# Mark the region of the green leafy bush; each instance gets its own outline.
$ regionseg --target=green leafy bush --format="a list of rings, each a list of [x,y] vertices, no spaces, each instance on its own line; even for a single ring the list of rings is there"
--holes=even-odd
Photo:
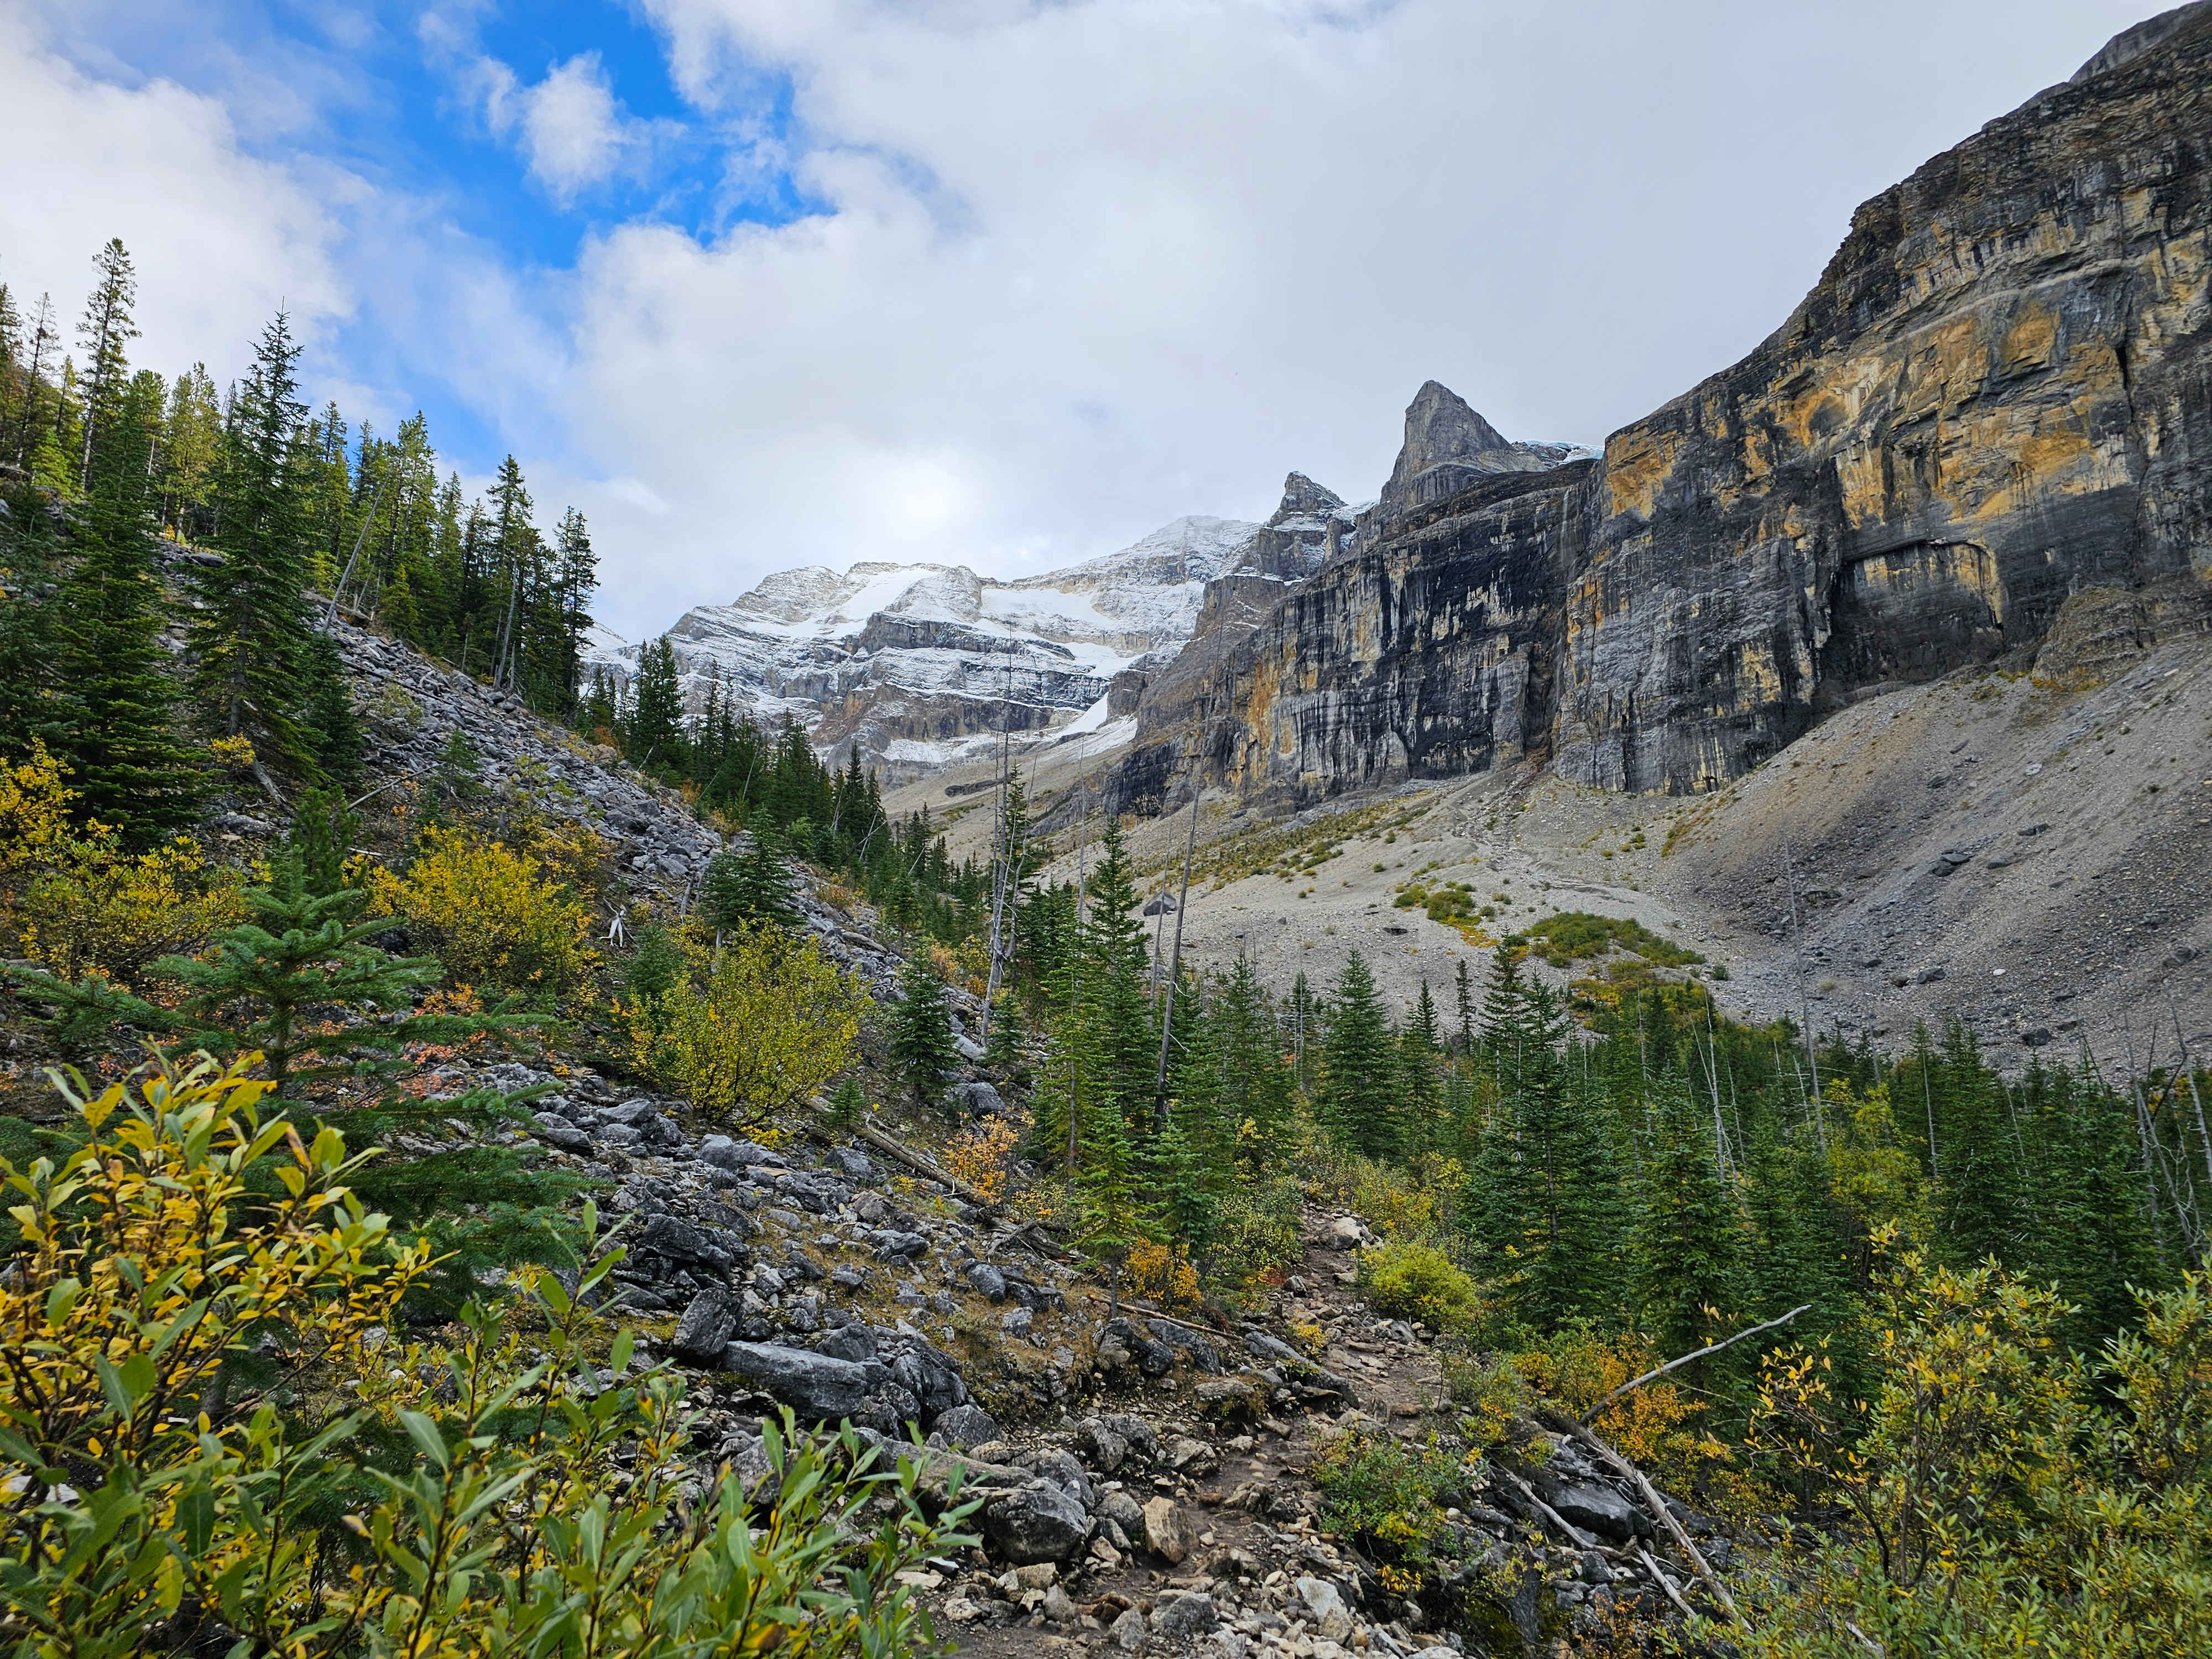
[[[701,1480],[684,1456],[695,1429],[680,1378],[656,1370],[634,1374],[628,1333],[605,1342],[585,1307],[623,1254],[605,1249],[569,1290],[549,1273],[526,1272],[507,1304],[465,1310],[450,1348],[400,1341],[399,1304],[431,1266],[431,1251],[365,1209],[346,1183],[361,1162],[328,1127],[305,1140],[288,1120],[258,1114],[268,1091],[238,1066],[158,1067],[89,1099],[70,1093],[86,1144],[60,1161],[1,1166],[23,1238],[0,1293],[0,1478],[21,1498],[0,1516],[0,1610],[13,1654],[114,1659],[151,1651],[283,1655],[294,1659],[472,1654],[708,1653],[879,1656],[933,1646],[927,1618],[896,1578],[929,1555],[971,1541],[951,1533],[965,1510],[927,1518],[914,1465],[878,1472],[857,1440],[767,1432],[764,1470]]]
[[[1437,1249],[1416,1242],[1391,1240],[1362,1254],[1359,1272],[1372,1306],[1386,1315],[1422,1322],[1438,1332],[1465,1329],[1476,1317],[1480,1300],[1474,1281]]]

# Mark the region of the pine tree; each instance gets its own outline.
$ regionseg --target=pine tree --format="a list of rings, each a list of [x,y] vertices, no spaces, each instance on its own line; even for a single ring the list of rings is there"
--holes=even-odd
[[[304,412],[296,395],[295,364],[300,350],[281,312],[263,332],[248,378],[238,392],[224,437],[218,486],[218,526],[214,539],[223,556],[220,567],[196,574],[191,663],[193,684],[224,735],[247,737],[263,759],[273,759],[313,779],[317,775],[313,741],[301,726],[297,708],[310,635],[304,597],[307,552],[295,464]]]
[[[994,1002],[993,1012],[985,1042],[985,1065],[999,1074],[1011,1090],[1026,1090],[1032,1079],[1027,1046],[1027,1033],[1020,1002],[1011,989],[1002,989]]]
[[[344,865],[362,828],[360,816],[350,810],[342,793],[311,787],[301,798],[289,839],[300,859],[303,889],[318,898],[336,893],[344,886]]]
[[[1502,1083],[1500,1101],[1479,1151],[1468,1210],[1477,1224],[1473,1246],[1494,1279],[1508,1313],[1535,1331],[1547,1331],[1577,1316],[1601,1317],[1614,1313],[1613,1264],[1621,1200],[1599,1115],[1574,1097],[1573,1077],[1563,1052],[1567,1027],[1555,995],[1541,981],[1522,981],[1510,957],[1501,954],[1486,1002],[1488,1019],[1483,1036]]]
[[[630,714],[624,737],[624,754],[641,768],[674,768],[681,759],[684,719],[684,702],[672,646],[665,637],[648,642],[641,651],[639,672],[632,687]]]
[[[1742,1217],[1722,1176],[1707,1119],[1679,1073],[1670,1073],[1653,1082],[1650,1091],[1650,1144],[1646,1154],[1631,1248],[1640,1323],[1668,1358],[1686,1353],[1717,1339],[1745,1304]],[[1692,1379],[1703,1388],[1711,1378],[1702,1370]]]
[[[80,489],[89,492],[94,447],[101,425],[115,417],[123,398],[127,342],[139,335],[131,313],[137,295],[132,264],[119,239],[110,239],[94,260],[100,276],[79,327],[79,337],[88,352],[81,454],[79,458]]]
[[[1395,1045],[1371,975],[1363,956],[1356,949],[1350,953],[1337,985],[1321,1060],[1317,1115],[1323,1127],[1341,1144],[1371,1158],[1388,1158],[1401,1152],[1401,1124]]]
[[[364,1019],[365,1015],[410,1006],[416,995],[441,983],[445,970],[435,957],[395,958],[371,942],[392,927],[389,918],[350,921],[368,900],[363,890],[343,889],[319,896],[309,890],[298,848],[281,844],[272,856],[270,884],[241,894],[252,919],[216,933],[201,956],[162,957],[154,970],[185,993],[175,1009],[160,1006],[115,989],[96,973],[76,986],[46,974],[19,971],[13,975],[33,997],[64,1009],[80,1036],[119,1019],[223,1056],[259,1050],[279,1097],[295,1093],[301,1083],[328,1078],[371,1079],[403,1067],[406,1046],[513,1030],[532,1021],[503,1008],[487,1014],[411,1013]]]
[[[1435,1150],[1442,1139],[1444,1127],[1442,1079],[1439,1073],[1438,1014],[1425,979],[1399,1037],[1398,1069],[1402,1151],[1409,1158]]]
[[[11,434],[14,442],[13,458],[19,466],[27,466],[41,433],[48,428],[44,416],[47,400],[47,376],[53,372],[52,358],[58,347],[60,338],[53,323],[53,308],[50,295],[43,293],[31,315],[27,334],[28,348],[23,370],[23,390],[15,414]]]
[[[1158,1034],[1146,996],[1150,961],[1144,927],[1138,915],[1133,873],[1118,825],[1109,822],[1102,838],[1101,861],[1090,883],[1089,914],[1084,929],[1085,978],[1103,1071],[1100,1080],[1115,1106],[1132,1124],[1148,1126],[1156,1090]]]
[[[366,740],[352,704],[349,683],[336,639],[318,630],[308,634],[301,651],[304,696],[300,705],[300,728],[310,748],[313,774],[343,787],[358,783]]]
[[[951,1010],[945,988],[922,951],[917,951],[902,963],[897,978],[902,998],[890,1010],[889,1058],[892,1068],[921,1107],[940,1105],[945,1097],[945,1075],[956,1068],[958,1058],[951,1028]]]
[[[71,767],[84,813],[124,831],[128,844],[143,846],[193,823],[204,784],[194,755],[176,730],[174,684],[161,635],[167,607],[154,567],[150,542],[155,521],[150,460],[161,420],[163,389],[158,377],[146,374],[129,382],[110,408],[90,458],[82,552],[53,603],[54,670],[61,696],[51,719],[50,743]]]
[[[719,933],[762,925],[788,928],[797,926],[798,913],[793,900],[793,886],[781,841],[773,828],[764,822],[756,824],[741,848],[734,843],[718,851],[710,860],[701,885],[698,900],[701,917]]]

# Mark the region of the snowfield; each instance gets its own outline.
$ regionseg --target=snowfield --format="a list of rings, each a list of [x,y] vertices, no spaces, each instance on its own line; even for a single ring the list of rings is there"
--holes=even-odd
[[[1143,659],[1171,657],[1194,634],[1206,582],[1230,568],[1261,526],[1237,520],[1194,515],[1177,520],[1118,552],[1056,572],[1010,580],[981,576],[962,566],[859,562],[841,572],[813,566],[775,573],[729,604],[695,606],[668,633],[688,700],[702,707],[711,685],[767,725],[791,716],[829,747],[850,738],[905,775],[972,757],[1008,720],[1030,741],[1066,731],[1065,715],[1084,714],[1090,744],[1108,736],[1105,698],[1111,677]],[[586,653],[586,674],[603,670],[625,687],[635,672],[642,646],[597,629]]]

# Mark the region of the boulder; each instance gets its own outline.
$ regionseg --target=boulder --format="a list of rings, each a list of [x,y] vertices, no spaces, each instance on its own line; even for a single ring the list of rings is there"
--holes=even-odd
[[[1143,1539],[1148,1550],[1172,1565],[1180,1565],[1188,1556],[1195,1540],[1195,1531],[1187,1513],[1170,1498],[1158,1497],[1142,1505]]]
[[[1152,1631],[1167,1640],[1181,1642],[1192,1640],[1213,1630],[1220,1620],[1212,1596],[1204,1592],[1195,1591],[1183,1594],[1163,1593],[1156,1601],[1151,1620]]]
[[[1016,1491],[987,1504],[982,1514],[983,1532],[1000,1554],[1016,1565],[1066,1559],[1088,1536],[1089,1521],[1081,1504],[1061,1486],[1048,1480],[1032,1480]]]
[[[1110,1475],[1117,1471],[1128,1455],[1129,1447],[1127,1439],[1097,1419],[1085,1419],[1078,1427],[1076,1443],[1081,1453],[1099,1473]]]
[[[803,1421],[811,1423],[839,1419],[858,1412],[870,1392],[872,1368],[861,1364],[775,1344],[732,1341],[723,1351],[723,1368],[747,1378],[764,1391],[793,1407]]]
[[[992,1084],[982,1080],[958,1085],[951,1092],[954,1098],[969,1115],[975,1117],[999,1117],[1004,1115],[1006,1109],[1004,1100]]]
[[[1352,1618],[1336,1586],[1327,1581],[1304,1576],[1296,1580],[1294,1587],[1307,1617],[1316,1625],[1317,1635],[1322,1639],[1341,1643],[1351,1634]]]
[[[1056,1449],[1035,1458],[1032,1467],[1038,1477],[1051,1480],[1070,1492],[1087,1511],[1097,1506],[1097,1496],[1081,1464],[1066,1451]]]
[[[994,1303],[1002,1301],[1007,1294],[1007,1281],[1000,1268],[988,1262],[975,1261],[967,1268],[966,1277],[974,1288]]]
[[[740,1309],[727,1291],[719,1287],[710,1287],[699,1292],[685,1308],[671,1341],[672,1349],[681,1358],[700,1365],[717,1362],[738,1331]]]
[[[1640,1512],[1609,1486],[1589,1482],[1569,1482],[1556,1487],[1547,1501],[1570,1523],[1620,1544],[1628,1542],[1650,1525],[1647,1521],[1639,1528]]]
[[[1131,1607],[1121,1613],[1110,1627],[1108,1633],[1109,1641],[1118,1649],[1129,1653],[1141,1652],[1146,1645],[1147,1630],[1145,1615],[1139,1608]]]
[[[974,1447],[995,1441],[999,1435],[999,1428],[993,1418],[981,1407],[971,1402],[951,1407],[940,1414],[933,1426],[935,1431],[943,1436],[947,1444],[957,1448]]]

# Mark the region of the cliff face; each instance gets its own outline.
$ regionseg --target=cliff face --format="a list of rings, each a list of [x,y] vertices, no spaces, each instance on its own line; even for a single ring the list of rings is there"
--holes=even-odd
[[[1751,356],[1608,441],[1567,604],[1555,747],[1567,775],[1613,788],[1692,790],[1725,781],[1799,733],[1825,702],[2036,647],[2069,592],[2212,576],[2212,351],[2208,351],[2208,146],[2212,138],[2212,10],[2197,7],[2114,65],[2043,94],[1859,209],[1845,242],[1796,314]]]
[[[1121,799],[1133,805],[1164,789],[1206,710],[1196,750],[1208,781],[1305,799],[1364,783],[1462,772],[1542,753],[1574,780],[1615,789],[1692,792],[1725,783],[1801,733],[1821,711],[1871,690],[2002,658],[2027,664],[2069,594],[2100,586],[2157,592],[2162,617],[2202,618],[2212,578],[2212,6],[2196,5],[2128,32],[2083,70],[1860,208],[1844,244],[1798,311],[1749,357],[1611,438],[1595,466],[1504,439],[1462,401],[1431,382],[1408,409],[1407,445],[1382,500],[1254,629],[1178,673],[1175,698],[1146,696]]]

